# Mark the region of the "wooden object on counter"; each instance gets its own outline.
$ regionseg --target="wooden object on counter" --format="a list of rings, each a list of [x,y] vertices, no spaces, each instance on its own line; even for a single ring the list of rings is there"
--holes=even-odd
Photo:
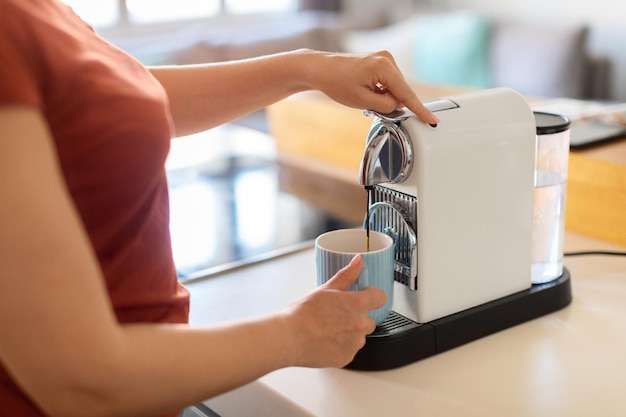
[[[626,245],[626,139],[618,142],[603,144],[588,150],[570,152],[565,223],[566,230],[578,233],[621,245]]]
[[[330,164],[345,168],[355,173],[358,172],[359,166],[371,120],[365,116],[361,110],[345,107],[314,93],[297,95],[289,99],[276,103],[267,109],[271,133],[275,140],[280,153],[292,156],[301,157],[324,164]],[[356,174],[352,175],[356,184]]]
[[[334,210],[329,212],[349,221],[356,221],[364,216],[363,190],[357,181],[358,170],[371,120],[363,115],[361,111],[345,107],[332,101],[318,93],[304,93],[278,103],[268,109],[271,133],[275,138],[281,158],[282,177],[289,178],[289,189],[322,210]],[[570,152],[565,223],[566,230],[626,246],[626,140],[618,140],[589,148]],[[454,95],[467,90],[434,86],[417,85],[416,89],[423,100]]]

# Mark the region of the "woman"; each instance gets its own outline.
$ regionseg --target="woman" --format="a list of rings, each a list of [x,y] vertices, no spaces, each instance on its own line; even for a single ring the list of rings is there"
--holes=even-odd
[[[163,167],[171,137],[208,129],[261,108],[300,91],[317,89],[344,105],[388,112],[404,104],[428,124],[437,122],[405,82],[389,54],[345,55],[303,50],[229,63],[148,69],[102,39],[58,0],[0,0],[0,191],[4,197],[0,210],[0,416],[110,416],[175,415],[183,407],[252,381],[266,373],[286,366],[341,367],[348,363],[375,327],[367,312],[384,304],[385,294],[373,288],[357,292],[345,292],[362,268],[359,256],[330,281],[278,314],[235,324],[197,328],[186,326],[189,295],[177,280],[169,241],[167,185]]]

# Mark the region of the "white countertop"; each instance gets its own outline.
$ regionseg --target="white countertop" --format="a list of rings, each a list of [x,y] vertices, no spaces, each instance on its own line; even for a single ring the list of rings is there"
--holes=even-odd
[[[572,276],[573,300],[570,305],[558,311],[434,356],[394,370],[369,372],[335,369],[288,368],[274,372],[247,386],[206,402],[223,417],[302,415],[331,417],[370,416],[618,416],[626,416],[626,269],[626,257],[610,256],[579,256],[565,258],[565,264]],[[191,323],[197,325],[242,319],[281,310],[292,300],[311,290],[315,285],[314,251],[310,249],[187,285],[192,294]],[[566,234],[565,251],[592,250],[626,250],[622,247],[572,234]]]

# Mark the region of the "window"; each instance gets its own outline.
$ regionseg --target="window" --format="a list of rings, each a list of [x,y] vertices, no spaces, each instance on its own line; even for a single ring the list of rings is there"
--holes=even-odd
[[[152,23],[176,20],[194,19],[194,18],[215,16],[220,13],[220,0],[215,0],[124,0],[128,11],[128,18],[130,22],[143,24],[144,23]]]
[[[286,11],[295,9],[295,1],[291,0],[266,0],[262,1],[256,0],[226,0],[225,3],[227,13],[240,14],[253,13],[276,12]]]
[[[141,24],[158,23],[228,15],[282,12],[295,11],[299,0],[156,0],[61,0],[71,7],[86,21],[96,27],[109,27],[125,23],[134,24]]]
[[[76,13],[84,20],[97,27],[112,26],[116,24],[120,20],[119,5],[117,0],[103,0],[99,1],[87,0],[61,0],[66,4],[73,8]]]

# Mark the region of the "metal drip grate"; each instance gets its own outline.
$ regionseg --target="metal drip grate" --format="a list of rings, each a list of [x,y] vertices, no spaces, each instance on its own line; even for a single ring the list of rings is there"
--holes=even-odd
[[[392,310],[389,315],[385,321],[378,326],[374,332],[367,337],[383,337],[388,336],[392,334],[404,331],[420,326],[420,324],[415,322],[404,316]]]

